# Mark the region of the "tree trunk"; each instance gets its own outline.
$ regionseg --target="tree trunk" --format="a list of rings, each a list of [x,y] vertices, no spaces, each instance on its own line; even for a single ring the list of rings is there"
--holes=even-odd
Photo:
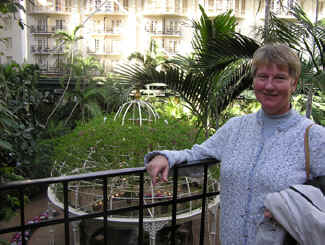
[[[270,10],[270,4],[271,0],[265,0],[265,13],[264,30],[264,43],[267,43],[269,39],[269,26]]]
[[[312,96],[313,98],[312,86],[309,90],[306,104],[306,116],[307,118],[311,118],[312,106]]]
[[[311,118],[312,111],[312,107],[313,91],[313,84],[311,84],[311,86],[309,90],[306,105],[306,116],[307,118]],[[316,3],[315,24],[318,22],[318,18],[319,4],[319,0],[316,0]],[[315,49],[315,43],[314,41],[313,50],[313,55],[315,55],[314,51]]]

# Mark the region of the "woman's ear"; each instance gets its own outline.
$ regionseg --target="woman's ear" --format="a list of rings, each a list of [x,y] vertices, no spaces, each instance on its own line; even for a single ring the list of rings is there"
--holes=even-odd
[[[295,92],[295,91],[297,87],[298,81],[300,79],[297,79],[293,80],[293,81],[291,85],[291,93]]]

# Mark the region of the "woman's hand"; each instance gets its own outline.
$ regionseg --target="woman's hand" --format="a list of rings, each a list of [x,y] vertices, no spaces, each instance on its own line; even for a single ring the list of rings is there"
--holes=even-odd
[[[168,161],[166,157],[162,155],[157,155],[147,164],[146,168],[149,175],[151,176],[153,185],[157,184],[156,183],[157,177],[159,177],[160,176],[162,181],[167,182],[168,174],[169,170],[169,166]]]

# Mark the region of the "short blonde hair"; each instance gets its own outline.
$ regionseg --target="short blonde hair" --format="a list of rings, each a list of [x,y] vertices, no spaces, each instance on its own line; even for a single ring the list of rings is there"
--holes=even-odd
[[[285,44],[277,43],[272,43],[264,45],[256,50],[253,56],[252,67],[251,72],[253,77],[255,77],[258,65],[268,64],[272,63],[277,65],[289,67],[288,68],[289,75],[295,79],[299,78],[301,71],[301,63],[299,58],[295,52]]]

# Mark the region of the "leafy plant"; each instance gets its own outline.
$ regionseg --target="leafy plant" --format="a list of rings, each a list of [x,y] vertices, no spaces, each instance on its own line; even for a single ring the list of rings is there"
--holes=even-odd
[[[260,45],[254,40],[235,32],[236,20],[234,16],[230,12],[217,16],[212,20],[205,14],[204,9],[200,7],[202,15],[198,22],[193,21],[194,31],[194,38],[192,44],[194,52],[190,57],[179,56],[166,62],[161,70],[156,69],[152,67],[145,67],[133,65],[126,66],[119,72],[126,81],[138,81],[144,83],[160,82],[165,83],[173,90],[179,93],[182,98],[190,105],[193,113],[197,116],[199,124],[198,127],[205,128],[207,135],[211,128],[216,128],[218,125],[220,114],[241,92],[251,86],[250,67],[250,61],[254,52]]]
[[[108,115],[104,121],[103,117],[98,117],[85,124],[81,124],[77,127],[71,133],[51,141],[54,146],[54,154],[52,160],[55,164],[54,169],[57,175],[72,173],[78,173],[108,169],[116,169],[130,167],[143,166],[143,157],[148,151],[160,149],[182,149],[191,147],[194,143],[198,143],[204,141],[204,137],[201,133],[197,138],[198,129],[188,123],[188,122],[171,118],[162,117],[154,123],[144,125],[141,127],[135,124],[127,122],[122,127],[121,121],[113,119],[113,115]]]
[[[41,102],[42,96],[36,88],[36,86],[39,76],[39,71],[37,66],[31,65],[20,65],[14,63],[6,65],[0,65],[0,105],[1,109],[0,114],[0,182],[7,182],[17,180],[21,180],[25,177],[30,177],[34,171],[32,165],[36,150],[37,139],[43,130],[43,126],[40,122],[37,114],[38,108]],[[14,210],[16,206],[13,201],[16,194],[8,193],[3,193],[1,201],[2,212],[0,214],[0,219],[12,213],[10,210]]]
[[[270,41],[277,41],[286,43],[300,54],[303,65],[303,70],[301,78],[301,82],[302,93],[308,94],[308,99],[306,103],[306,116],[310,117],[312,113],[312,100],[316,88],[324,93],[325,89],[324,81],[325,77],[324,69],[325,65],[325,58],[324,53],[325,44],[324,40],[325,36],[325,24],[321,21],[317,21],[314,23],[310,20],[300,5],[297,4],[291,8],[289,12],[295,19],[294,21],[279,18],[274,14],[271,13],[269,32],[268,36]]]

